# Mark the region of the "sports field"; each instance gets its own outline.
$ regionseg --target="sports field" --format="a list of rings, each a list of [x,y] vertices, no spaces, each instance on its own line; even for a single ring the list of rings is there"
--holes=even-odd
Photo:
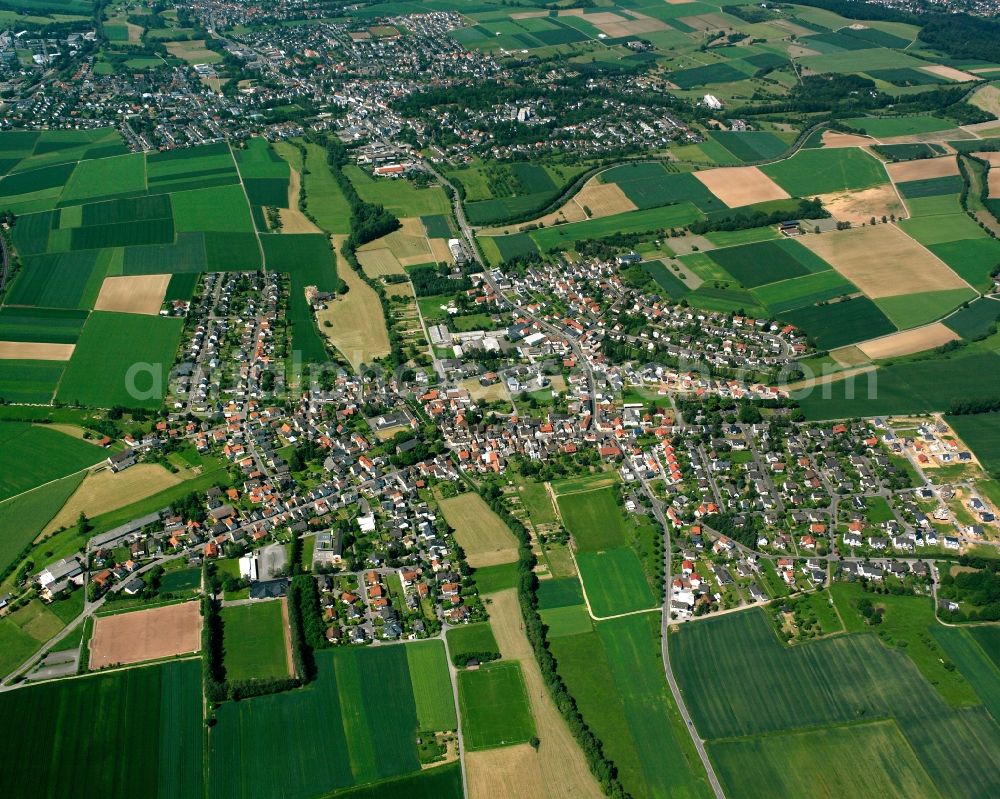
[[[531,715],[520,665],[516,662],[501,661],[482,666],[478,669],[460,671],[458,677],[459,699],[463,722],[463,736],[467,749],[472,751],[526,742],[535,734],[535,726]]]
[[[0,422],[0,501],[86,468],[107,458],[106,452],[93,444],[43,426],[17,422]]]
[[[198,602],[185,602],[155,608],[97,617],[94,624],[94,631],[90,643],[90,669],[95,670],[109,666],[124,665],[196,652],[200,649],[202,621]]]
[[[469,492],[452,498],[441,500],[439,504],[446,521],[454,530],[455,538],[465,553],[467,562],[474,568],[512,562],[517,559],[517,541],[506,525],[486,504],[478,494]]]
[[[224,660],[227,681],[241,681],[250,679],[288,676],[291,667],[286,656],[285,637],[285,626],[282,611],[282,599],[234,606],[226,606],[222,608]]]
[[[191,660],[43,684],[0,694],[0,711],[5,719],[31,719],[18,734],[10,736],[4,749],[0,774],[0,794],[11,799],[36,799],[40,796],[72,796],[84,782],[90,791],[110,799],[129,799],[138,795],[174,799],[203,795],[203,737],[200,663]]]

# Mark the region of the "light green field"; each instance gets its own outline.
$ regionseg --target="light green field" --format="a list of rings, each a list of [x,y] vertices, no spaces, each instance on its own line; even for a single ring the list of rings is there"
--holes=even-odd
[[[421,189],[416,187],[404,179],[374,178],[356,165],[347,165],[343,171],[349,178],[363,200],[381,205],[399,217],[412,217],[437,214],[450,214],[450,205],[442,187],[437,186]]]
[[[304,178],[306,194],[307,209],[316,219],[319,226],[329,232],[337,234],[346,234],[350,232],[350,208],[347,201],[332,174],[326,159],[325,151],[318,145],[310,143],[306,145],[306,167],[308,171]]]
[[[550,227],[532,232],[530,235],[542,252],[557,248],[567,248],[579,240],[598,238],[616,233],[644,233],[684,226],[701,217],[701,213],[691,202],[681,202],[674,205],[624,213],[597,219]]]
[[[864,129],[867,134],[876,138],[886,138],[948,130],[955,127],[954,123],[935,117],[923,115],[922,116],[884,117],[862,117],[843,120],[845,124],[857,129]]]
[[[631,547],[627,545],[599,552],[579,552],[576,557],[578,569],[593,613],[599,618],[655,607],[656,603],[639,558]]]
[[[880,161],[857,148],[835,148],[827,149],[801,150],[789,159],[762,166],[761,170],[792,196],[807,197],[844,190],[868,188],[888,182],[888,176]]]
[[[616,502],[616,487],[611,486],[590,491],[561,496],[557,499],[562,519],[566,527],[573,536],[578,552],[594,552],[621,546],[627,543],[623,512]]]
[[[925,246],[958,241],[983,238],[987,235],[966,214],[947,214],[943,215],[901,220],[899,224],[906,233]]]
[[[444,646],[441,641],[410,642],[405,647],[410,678],[413,688],[418,724],[420,729],[436,731],[451,730],[457,728],[457,720]]]
[[[175,225],[178,232],[216,231],[225,232],[254,232],[254,227],[242,186],[237,184],[175,193],[171,195]]]
[[[963,303],[976,297],[976,292],[970,288],[912,294],[880,298],[874,302],[900,330],[922,325],[940,318]]]
[[[80,162],[68,181],[61,198],[63,204],[88,200],[100,197],[123,196],[146,193],[145,155],[141,153],[131,154]]]

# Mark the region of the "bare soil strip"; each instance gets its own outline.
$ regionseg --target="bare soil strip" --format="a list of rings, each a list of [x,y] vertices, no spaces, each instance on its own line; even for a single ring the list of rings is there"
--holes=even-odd
[[[95,618],[94,630],[90,645],[90,659],[89,668],[93,670],[119,664],[123,665],[196,652],[200,649],[201,627],[202,622],[198,601],[183,603]]]

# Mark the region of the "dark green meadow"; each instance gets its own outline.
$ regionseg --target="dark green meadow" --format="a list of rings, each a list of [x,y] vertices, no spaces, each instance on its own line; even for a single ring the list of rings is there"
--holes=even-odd
[[[0,500],[4,499],[81,470],[100,462],[106,457],[105,451],[91,443],[43,426],[17,422],[0,422]]]
[[[20,721],[18,734],[9,736],[4,749],[0,771],[0,794],[7,799],[36,799],[41,796],[75,796],[85,784],[87,794],[115,799],[130,799],[139,796],[161,799],[186,799],[203,794],[201,667],[199,661],[185,661],[53,682],[0,694],[0,715],[9,722]]]

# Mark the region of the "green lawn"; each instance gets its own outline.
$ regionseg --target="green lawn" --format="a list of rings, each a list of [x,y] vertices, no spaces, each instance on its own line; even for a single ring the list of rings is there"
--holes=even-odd
[[[242,605],[223,607],[221,612],[224,628],[224,662],[227,680],[238,681],[272,677],[286,677],[289,672],[285,649],[284,628],[280,601],[268,601]]]
[[[464,664],[465,660],[480,653],[492,653],[499,654],[499,647],[496,641],[489,623],[483,622],[451,628],[447,631],[447,641],[452,661]]]
[[[531,714],[520,664],[512,661],[503,661],[482,666],[478,669],[461,671],[458,676],[459,699],[463,722],[463,737],[468,750],[473,751],[526,742],[535,734],[535,727]]]
[[[586,633],[592,630],[593,626],[591,619],[585,607],[581,604],[543,610],[540,613],[542,621],[548,629],[547,634],[549,638]]]
[[[175,193],[171,195],[176,229],[180,232],[216,231],[225,232],[253,232],[254,228],[242,186],[237,184]]]

